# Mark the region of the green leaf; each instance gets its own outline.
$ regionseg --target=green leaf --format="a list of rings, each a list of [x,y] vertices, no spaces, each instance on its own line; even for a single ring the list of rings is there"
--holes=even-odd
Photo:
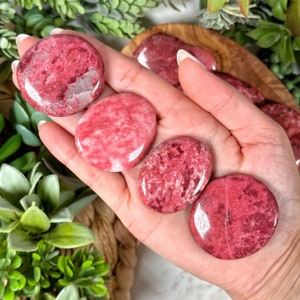
[[[22,258],[20,256],[16,255],[13,259],[10,266],[14,269],[17,269],[21,266],[22,262]],[[18,275],[20,276],[16,279],[18,279],[22,276]]]
[[[0,162],[4,161],[7,158],[13,154],[20,148],[21,144],[21,137],[19,134],[15,134],[11,136],[6,140],[6,141],[0,148]]]
[[[78,247],[87,245],[92,243],[95,241],[94,236],[91,230],[87,227],[81,224],[77,223],[67,223],[59,225],[55,228],[49,233],[44,236],[44,241],[56,247],[64,249]]]
[[[223,7],[227,0],[208,0],[207,3],[207,9],[209,13],[214,14],[216,13]]]
[[[279,0],[275,5],[274,7],[273,5],[272,12],[273,16],[279,20],[284,21],[285,21],[286,17],[286,9],[283,8],[285,7],[283,7],[281,2]]]
[[[16,168],[22,172],[25,173],[31,170],[35,164],[36,162],[36,155],[34,151],[31,151],[24,154],[11,162],[10,161],[10,165]]]
[[[25,144],[33,147],[37,147],[41,146],[41,142],[40,140],[34,133],[24,126],[20,124],[18,124],[17,123],[16,128],[17,133],[21,135],[22,139]]]
[[[5,163],[1,165],[0,170],[0,194],[5,198],[15,205],[18,205],[19,200],[28,193],[30,189],[30,185],[27,179],[24,174],[17,169]]]
[[[250,3],[249,2],[251,1],[247,0],[238,0],[238,2],[240,10],[245,17],[248,17],[249,13],[249,7]]]
[[[294,44],[296,49],[299,50],[300,50],[300,37],[296,37],[298,38],[294,38],[293,41]]]
[[[92,195],[88,195],[79,199],[75,201],[67,207],[69,207],[69,209],[71,209],[73,216],[75,216],[83,209],[89,204],[94,201],[97,197],[97,195],[93,194]]]
[[[300,1],[298,0],[291,0],[286,12],[286,25],[295,37],[300,37]]]
[[[280,39],[281,37],[280,32],[270,32],[260,37],[257,41],[257,45],[262,48],[269,48],[276,44]]]
[[[0,72],[1,76],[0,81],[0,86],[3,85],[4,85],[5,81],[8,79],[11,74],[11,65],[12,61],[11,59],[7,59],[3,61],[2,61],[0,65]],[[9,56],[11,56],[10,54]]]
[[[0,232],[3,233],[9,233],[13,231],[18,227],[20,222],[19,219],[14,221],[10,223],[1,222],[0,220]]]
[[[58,207],[60,194],[60,188],[59,181],[57,175],[53,174],[51,174],[46,176],[40,180],[37,186],[37,194],[40,196],[42,203],[52,211],[56,209]]]
[[[5,119],[2,113],[0,113],[0,134],[1,134],[4,128],[5,124]]]
[[[43,211],[33,204],[32,206],[25,211],[20,220],[22,228],[31,233],[42,233],[48,231],[50,227],[50,222],[47,216]]]
[[[17,229],[8,234],[8,239],[7,237],[8,243],[8,247],[9,249],[13,249],[17,251],[23,251],[28,252],[34,251],[38,249],[38,244],[34,239],[34,238],[29,235],[25,232],[19,229]]]
[[[78,293],[78,288],[72,284],[70,284],[62,289],[58,295],[57,294],[56,300],[71,300],[69,299],[76,300],[80,300],[79,291]]]
[[[14,101],[13,105],[13,109],[14,119],[16,123],[16,124],[20,124],[24,126],[29,129],[30,129],[30,119],[26,111],[19,102],[15,101]]]
[[[46,121],[51,122],[51,119],[46,115],[38,111],[36,111],[31,114],[31,122],[32,126],[36,132],[38,129],[38,123],[43,120]]]
[[[52,223],[72,222],[74,217],[74,216],[70,208],[63,208],[58,211],[58,212],[51,216],[50,221]]]
[[[29,177],[29,181],[31,186],[31,192],[30,190],[31,194],[34,190],[39,181],[43,176],[43,174],[42,173],[37,171],[41,163],[39,162],[37,162],[33,167],[30,173]]]
[[[37,194],[32,194],[28,195],[25,195],[20,201],[20,203],[23,209],[26,210],[32,206],[34,204],[39,207],[41,203],[40,198]]]
[[[18,220],[21,215],[22,215],[22,211],[18,208],[2,197],[0,195],[0,219],[6,221],[4,222],[9,222]]]

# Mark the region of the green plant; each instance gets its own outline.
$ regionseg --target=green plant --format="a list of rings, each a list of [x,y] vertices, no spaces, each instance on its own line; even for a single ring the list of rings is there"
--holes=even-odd
[[[5,234],[1,234],[0,255],[1,253],[0,266],[0,299],[12,300],[24,297],[32,299],[65,300],[78,300],[84,297],[92,297],[95,299],[102,299],[109,297],[105,282],[111,278],[107,275],[111,267],[104,260],[100,253],[92,248],[82,247],[73,252],[73,254],[69,255],[61,253],[59,249],[41,241],[34,252],[22,252],[7,248],[7,243]]]
[[[300,103],[300,84],[298,79],[299,75],[300,61],[300,2],[296,0],[279,0],[259,0],[245,1],[201,0],[202,9],[200,10],[199,21],[204,27],[216,29],[222,34],[233,39],[237,42],[244,46],[251,46],[255,45],[256,51],[256,55],[269,66],[272,71],[280,78],[293,95],[298,103]]]
[[[72,222],[75,215],[96,197],[94,194],[80,194],[75,197],[75,192],[70,190],[60,190],[60,185],[57,174],[44,175],[38,171],[38,162],[29,173],[27,177],[17,169],[10,165],[6,164],[2,164],[0,168],[0,232],[7,233],[8,244],[8,248],[20,251],[33,251],[37,249],[39,241],[43,241],[56,247],[63,248],[71,248],[86,245],[92,243],[94,239],[92,232],[86,227],[80,224]]]
[[[11,128],[9,123],[7,119],[0,113],[0,164],[6,162],[22,171],[22,172],[26,172],[30,170],[36,162],[36,152],[27,150],[22,149],[22,154],[18,155],[22,147],[27,148],[22,142],[22,137]]]

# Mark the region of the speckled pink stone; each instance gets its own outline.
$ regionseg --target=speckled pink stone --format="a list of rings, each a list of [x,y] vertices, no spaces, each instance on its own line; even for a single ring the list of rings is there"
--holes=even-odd
[[[145,160],[141,169],[138,180],[140,196],[145,205],[161,213],[173,213],[184,209],[190,204],[194,202],[209,180],[212,168],[212,156],[208,147],[199,141],[190,137],[178,137],[166,141],[156,147],[152,152]]]
[[[130,93],[120,93],[106,98],[91,106],[83,115],[80,120],[76,129],[75,140],[78,151],[84,159],[94,166],[102,170],[114,172],[118,172],[129,169],[136,165],[145,155],[153,141],[156,133],[156,114],[151,104],[144,98],[138,95]]]
[[[42,39],[27,51],[22,57],[18,66],[17,73],[18,84],[22,94],[27,101],[36,109],[51,116],[66,116],[81,111],[95,99],[99,96],[104,86],[104,67],[102,58],[98,52],[91,44],[81,37],[65,34],[57,34]]]
[[[254,253],[263,247],[271,238],[275,230],[278,221],[279,211],[275,197],[267,187],[259,181],[250,176],[242,174],[233,174],[212,180],[194,203],[191,213],[190,222],[191,230],[195,239],[200,246],[209,253],[214,256],[223,259],[236,259],[244,257]]]

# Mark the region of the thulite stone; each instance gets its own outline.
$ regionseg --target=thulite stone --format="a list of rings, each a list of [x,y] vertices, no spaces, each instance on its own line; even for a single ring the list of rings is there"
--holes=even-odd
[[[83,115],[80,120],[76,129],[75,140],[79,152],[84,159],[99,169],[114,172],[118,172],[129,169],[138,163],[144,156],[154,139],[156,132],[156,115],[154,109],[146,99],[138,95],[130,93],[121,93],[106,98],[91,106]]]
[[[144,162],[140,172],[138,180],[140,196],[142,200],[146,205],[159,212],[166,213],[172,213],[183,209],[196,200],[196,199],[207,183],[210,177],[212,168],[212,157],[209,148],[201,142],[189,137],[178,137],[166,141],[156,147]]]
[[[277,224],[279,212],[278,206],[275,197],[267,187],[259,181],[250,176],[242,174],[234,174],[212,180],[194,203],[191,213],[190,224],[193,235],[198,244],[209,253],[214,256],[223,259],[238,259],[249,255],[259,250],[269,241],[275,230]]]
[[[102,59],[97,50],[87,41],[77,36],[64,34],[50,36],[42,39],[27,51],[22,57],[17,70],[17,78],[20,90],[26,100],[36,109],[46,114],[53,116],[66,116],[81,111],[96,98],[101,92],[104,86],[104,67]]]
[[[263,96],[256,88],[237,78],[230,74],[223,72],[217,72],[217,71],[213,73],[225,81],[230,84],[234,87],[245,96],[249,100],[257,105],[261,105],[265,103],[265,100]]]
[[[201,47],[189,45],[185,43],[181,40],[175,37],[162,34],[156,34],[149,37],[142,42],[133,54],[133,57],[138,60],[139,63],[156,73],[165,79],[171,84],[176,87],[180,87],[178,76],[178,66],[176,57],[179,49],[183,49],[191,53],[196,57],[210,70],[215,70],[217,64],[216,60],[212,54]]]
[[[277,103],[271,103],[273,102],[260,106],[260,109],[266,114],[281,125],[285,130],[289,138],[298,133],[300,133],[300,115],[298,112],[291,108],[283,104]]]

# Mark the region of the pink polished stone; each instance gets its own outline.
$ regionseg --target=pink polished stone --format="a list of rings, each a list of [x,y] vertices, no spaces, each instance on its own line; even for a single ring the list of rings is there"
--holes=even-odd
[[[210,177],[212,168],[212,156],[208,147],[199,141],[189,137],[179,137],[168,140],[157,146],[145,161],[141,169],[138,180],[140,196],[145,205],[161,213],[171,213],[182,210],[190,204],[194,202],[207,183]]]
[[[81,111],[96,98],[98,97],[104,86],[104,67],[102,58],[96,49],[88,42],[84,39],[78,36],[63,34],[49,36],[42,39],[27,51],[22,57],[17,70],[17,78],[20,90],[25,99],[36,109],[51,116],[66,116]]]
[[[250,176],[242,174],[234,174],[212,180],[194,203],[191,213],[190,224],[193,235],[198,244],[209,253],[214,256],[223,259],[238,259],[249,255],[259,250],[269,241],[275,230],[277,224],[279,212],[278,206],[275,197],[267,187],[259,181]]]
[[[155,137],[156,131],[156,114],[153,108],[146,99],[138,95],[130,93],[121,93],[106,98],[93,105],[84,113],[79,122],[76,130],[75,141],[79,152],[85,160],[99,169],[114,172],[118,172],[129,169],[135,165],[142,159],[152,143]]]
[[[179,49],[183,49],[191,53],[203,63],[208,70],[215,70],[217,66],[217,62],[213,55],[202,47],[190,45],[183,42],[182,40],[175,37],[164,34],[154,34],[143,41],[135,51],[133,56],[139,63],[161,76],[174,86],[180,89],[180,85],[178,75],[178,66],[176,57]]]
[[[283,104],[271,102],[264,105],[260,106],[260,109],[266,114],[281,125],[285,130],[289,138],[290,138],[294,135],[299,133],[300,131],[300,114],[295,110]]]

